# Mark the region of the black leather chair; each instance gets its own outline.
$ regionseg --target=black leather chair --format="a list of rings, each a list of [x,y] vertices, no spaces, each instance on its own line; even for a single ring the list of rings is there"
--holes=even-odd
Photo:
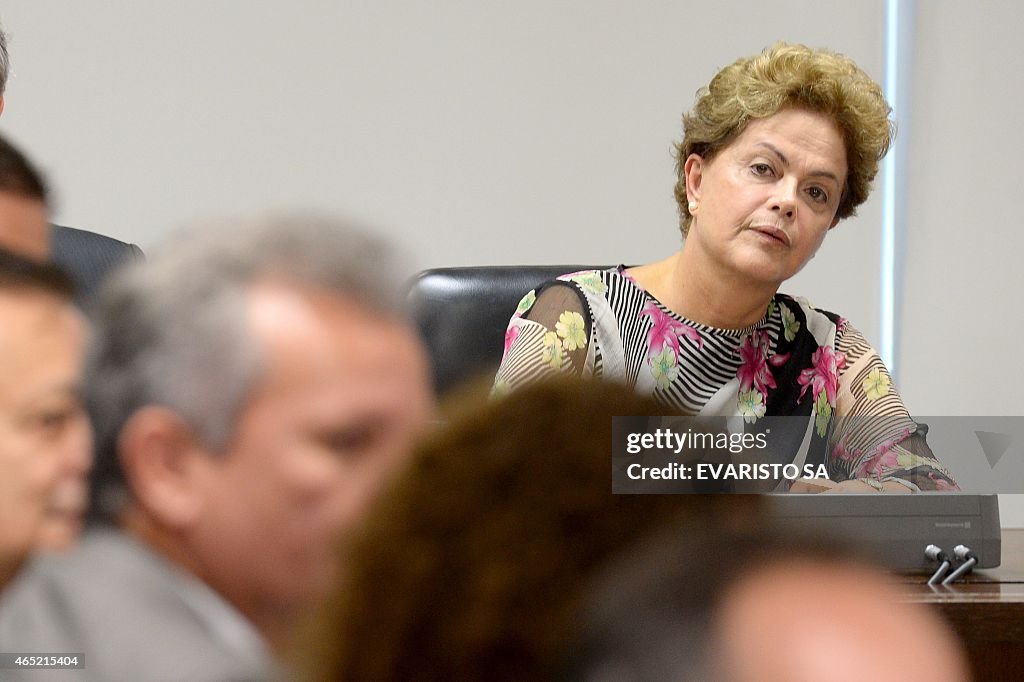
[[[532,266],[493,266],[440,268],[423,271],[412,281],[408,296],[413,317],[426,343],[433,365],[436,392],[442,393],[464,381],[489,372],[493,375],[500,363],[507,324],[523,295],[540,283],[566,273],[589,269],[604,269],[610,266],[576,265],[536,265]]]
[[[87,307],[95,292],[107,275],[120,265],[144,258],[143,252],[137,245],[128,243],[100,234],[74,228],[53,225],[51,229],[51,259],[71,276],[77,287],[76,298],[82,307]]]

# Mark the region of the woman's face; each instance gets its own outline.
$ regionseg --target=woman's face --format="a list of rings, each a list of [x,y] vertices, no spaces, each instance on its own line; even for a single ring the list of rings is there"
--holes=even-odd
[[[776,287],[801,269],[816,252],[829,228],[836,224],[835,216],[848,173],[844,141],[836,125],[826,115],[792,108],[750,123],[743,132],[709,161],[695,154],[685,161],[689,202],[697,202],[686,246],[703,266],[758,286],[770,285]]]

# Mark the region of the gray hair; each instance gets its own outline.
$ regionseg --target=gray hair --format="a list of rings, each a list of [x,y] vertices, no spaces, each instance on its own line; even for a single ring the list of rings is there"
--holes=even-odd
[[[7,45],[7,38],[5,33],[0,26],[0,97],[5,93],[9,72],[9,59]]]
[[[248,393],[260,375],[263,365],[261,349],[247,330],[246,297],[254,283],[272,279],[319,288],[359,302],[384,315],[402,314],[404,301],[396,257],[387,243],[338,221],[319,216],[291,215],[232,221],[185,232],[146,262],[136,263],[117,273],[102,291],[94,311],[95,332],[86,368],[86,398],[95,429],[96,461],[93,485],[93,514],[112,519],[129,495],[117,453],[118,436],[128,419],[144,405],[162,405],[177,413],[206,445],[217,451],[226,446]]]

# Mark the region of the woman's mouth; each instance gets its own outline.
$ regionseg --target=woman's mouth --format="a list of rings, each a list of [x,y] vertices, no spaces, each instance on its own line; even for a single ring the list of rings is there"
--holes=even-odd
[[[767,241],[782,246],[788,247],[792,244],[788,234],[780,228],[773,225],[754,225],[750,227]]]

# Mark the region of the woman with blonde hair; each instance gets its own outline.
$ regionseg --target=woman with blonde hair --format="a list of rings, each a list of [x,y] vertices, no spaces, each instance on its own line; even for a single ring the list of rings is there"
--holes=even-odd
[[[805,463],[826,465],[835,492],[897,492],[958,489],[949,472],[934,459],[924,439],[925,430],[912,420],[879,356],[860,332],[841,315],[816,308],[807,301],[777,291],[813,257],[829,231],[866,200],[880,161],[889,149],[893,127],[881,88],[849,58],[830,51],[780,43],[755,56],[739,60],[721,70],[699,94],[693,111],[683,116],[684,138],[677,148],[678,179],[675,190],[684,242],[681,249],[664,260],[636,267],[566,274],[526,294],[510,322],[494,390],[500,394],[546,375],[561,373],[616,379],[684,414],[743,417],[749,431],[767,430],[768,417],[803,417],[805,427],[774,435],[771,442]],[[807,490],[798,480],[792,490]]]

